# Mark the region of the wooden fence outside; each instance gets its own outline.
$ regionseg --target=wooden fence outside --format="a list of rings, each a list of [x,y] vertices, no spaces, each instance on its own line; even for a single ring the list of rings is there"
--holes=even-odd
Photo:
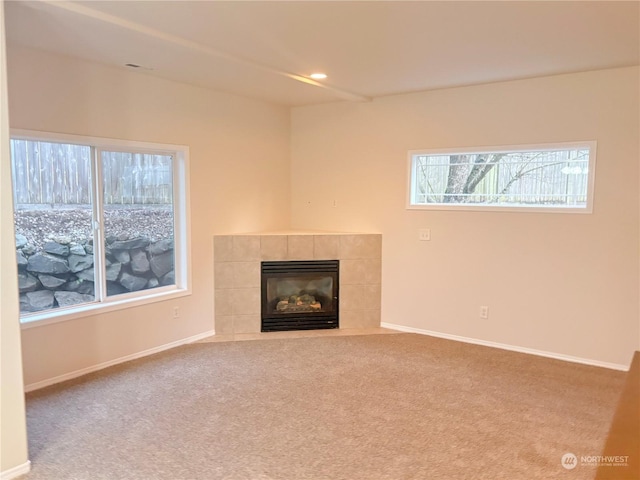
[[[91,176],[92,150],[90,146],[53,143],[24,140],[11,140],[11,149],[14,203],[18,205],[40,204],[63,205],[84,205],[91,204]],[[113,152],[102,152],[103,192],[105,204],[124,205],[147,204],[172,204],[172,156]]]

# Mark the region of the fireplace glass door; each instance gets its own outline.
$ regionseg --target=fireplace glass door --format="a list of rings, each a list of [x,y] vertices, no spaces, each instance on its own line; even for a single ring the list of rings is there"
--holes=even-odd
[[[337,259],[328,261],[296,261],[262,262],[262,331],[297,330],[311,329],[338,328],[338,274],[339,268]]]

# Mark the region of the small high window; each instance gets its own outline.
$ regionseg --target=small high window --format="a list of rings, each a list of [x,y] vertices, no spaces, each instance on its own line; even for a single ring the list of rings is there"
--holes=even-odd
[[[410,183],[408,208],[459,209],[484,209],[488,210],[517,209],[580,212],[591,213],[595,165],[595,142],[515,147],[497,147],[449,150],[422,150],[409,152],[409,167]]]
[[[140,303],[168,294],[187,291],[187,245],[186,184],[188,151],[187,147],[37,133],[13,133],[11,141],[11,153],[21,318],[26,322],[91,309],[107,307],[134,300]]]

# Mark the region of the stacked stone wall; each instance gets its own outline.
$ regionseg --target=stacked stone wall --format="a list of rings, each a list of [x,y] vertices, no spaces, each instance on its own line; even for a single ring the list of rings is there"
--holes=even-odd
[[[82,239],[75,241],[65,237],[57,237],[45,242],[40,248],[29,244],[25,236],[16,234],[16,254],[17,258],[21,313],[26,313],[73,305],[93,301],[95,292],[94,248],[92,239]],[[120,235],[107,237],[105,247],[107,295],[109,296],[175,284],[174,266],[174,243],[171,237],[152,242],[148,237]]]

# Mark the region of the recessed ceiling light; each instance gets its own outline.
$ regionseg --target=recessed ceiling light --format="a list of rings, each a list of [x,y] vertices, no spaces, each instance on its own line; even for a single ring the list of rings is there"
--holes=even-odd
[[[312,73],[310,76],[310,78],[317,80],[327,79],[327,75],[323,73]]]

